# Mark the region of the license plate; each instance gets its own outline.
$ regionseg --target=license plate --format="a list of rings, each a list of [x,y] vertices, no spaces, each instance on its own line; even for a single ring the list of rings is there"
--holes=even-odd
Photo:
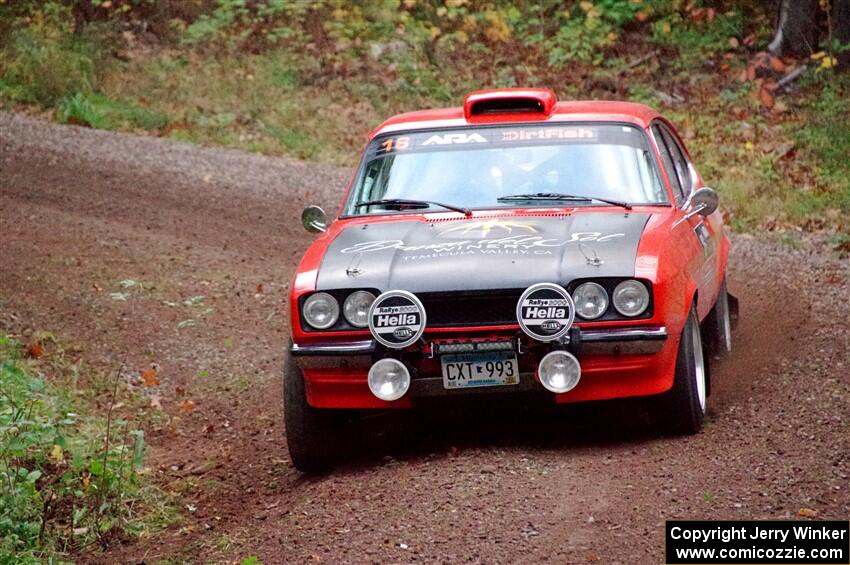
[[[495,352],[451,355],[445,355],[441,357],[443,383],[445,389],[454,389],[519,384],[519,371],[516,354],[509,351],[507,352]]]

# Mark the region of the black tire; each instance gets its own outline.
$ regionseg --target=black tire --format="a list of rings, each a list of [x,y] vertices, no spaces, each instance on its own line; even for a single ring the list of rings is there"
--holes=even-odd
[[[671,390],[657,397],[654,415],[662,433],[677,435],[691,435],[700,431],[703,427],[708,389],[708,376],[702,344],[699,322],[695,307],[692,307],[682,333],[676,361],[674,380]]]
[[[713,307],[703,323],[703,338],[708,353],[713,356],[725,356],[732,352],[732,315],[730,305],[730,300],[725,279],[721,286],[720,291]]]
[[[344,443],[342,436],[345,430],[345,411],[339,410],[313,408],[307,402],[302,371],[294,361],[291,353],[287,351],[284,363],[284,418],[286,439],[291,460],[296,469],[306,473],[317,473],[330,469],[340,456],[340,450]]]

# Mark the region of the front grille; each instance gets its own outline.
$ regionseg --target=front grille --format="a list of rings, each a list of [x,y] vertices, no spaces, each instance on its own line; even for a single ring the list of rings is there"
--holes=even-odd
[[[427,317],[427,327],[479,326],[516,324],[516,304],[524,289],[510,289],[489,291],[485,293],[462,292],[433,294],[425,293],[418,295],[423,304]]]

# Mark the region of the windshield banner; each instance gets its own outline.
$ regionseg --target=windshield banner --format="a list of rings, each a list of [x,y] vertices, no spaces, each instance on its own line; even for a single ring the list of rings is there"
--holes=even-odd
[[[489,127],[405,133],[380,137],[373,141],[367,153],[367,157],[383,156],[391,154],[410,153],[493,147],[504,147],[528,145],[546,145],[570,143],[587,144],[622,145],[646,149],[646,138],[638,128],[621,125],[599,125],[559,124],[557,125],[518,125],[507,127]]]

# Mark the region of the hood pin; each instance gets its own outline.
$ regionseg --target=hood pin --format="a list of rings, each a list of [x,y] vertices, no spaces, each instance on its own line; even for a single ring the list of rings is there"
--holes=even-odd
[[[585,257],[588,265],[598,267],[604,264],[604,262],[598,255],[595,249],[591,248],[582,242],[579,246],[580,250]],[[588,255],[588,251],[592,252],[592,256]]]
[[[346,269],[346,275],[350,277],[356,277],[363,273],[359,266],[360,262],[362,258],[362,254],[359,254],[353,258],[352,261]]]

